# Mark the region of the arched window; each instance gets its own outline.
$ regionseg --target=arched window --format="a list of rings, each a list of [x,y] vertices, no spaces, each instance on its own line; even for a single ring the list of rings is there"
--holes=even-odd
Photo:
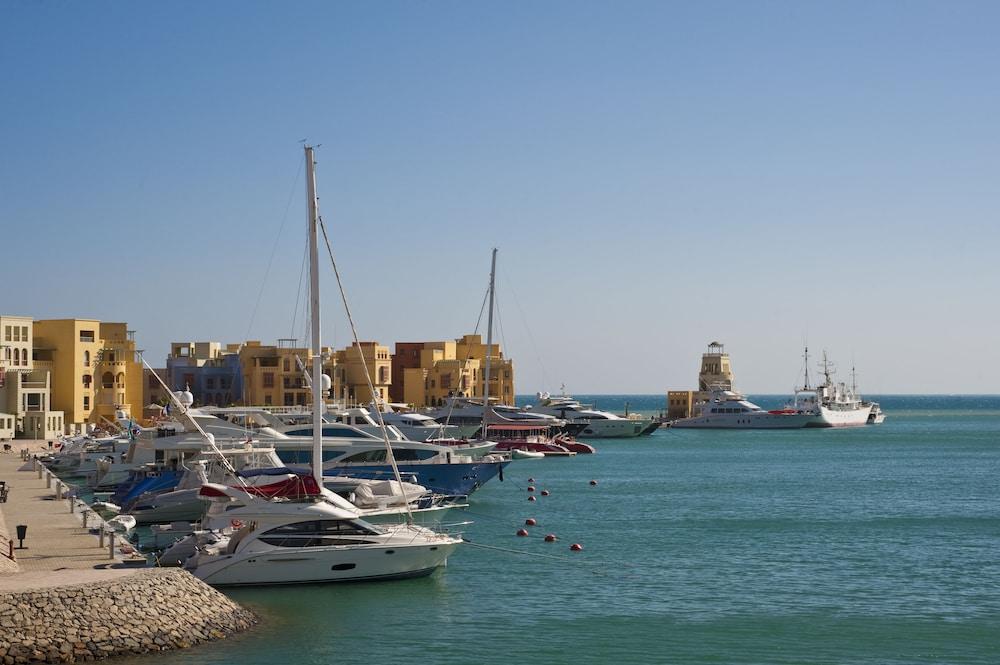
[[[90,366],[91,359],[91,355],[89,350],[85,351],[84,350],[83,360],[83,364],[86,368]]]
[[[114,388],[114,375],[110,372],[106,372],[102,374],[102,379],[101,383],[103,388]]]
[[[378,383],[382,384],[386,384],[388,382],[388,378],[389,368],[385,366],[380,366],[378,374],[379,378]]]
[[[117,387],[123,387],[125,383],[125,375],[123,372],[119,372],[115,379]]]
[[[92,377],[89,373],[82,376],[82,381],[84,388],[89,389],[91,386],[92,381]]]
[[[14,352],[14,360],[13,364],[17,367],[20,363],[20,349],[15,347]]]

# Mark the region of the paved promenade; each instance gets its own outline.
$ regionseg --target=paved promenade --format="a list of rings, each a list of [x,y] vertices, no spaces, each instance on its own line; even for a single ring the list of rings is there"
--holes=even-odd
[[[5,481],[9,489],[7,503],[0,503],[0,535],[9,538],[16,535],[15,526],[21,523],[28,526],[24,549],[14,549],[16,567],[4,556],[0,556],[0,593],[35,588],[104,580],[135,573],[134,569],[109,567],[117,562],[109,558],[108,547],[99,547],[98,538],[83,527],[79,509],[71,515],[68,500],[55,500],[55,483],[47,489],[44,474],[41,480],[28,462],[22,460],[18,451],[27,447],[33,455],[45,449],[45,442],[14,440],[12,453],[0,453],[0,480]],[[6,540],[1,540],[5,551],[7,546]]]

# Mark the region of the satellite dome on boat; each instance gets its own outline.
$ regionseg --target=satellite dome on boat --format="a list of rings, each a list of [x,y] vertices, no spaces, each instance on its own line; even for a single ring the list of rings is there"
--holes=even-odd
[[[326,392],[330,390],[332,386],[332,381],[329,375],[323,374],[321,377],[321,385],[322,391]]]
[[[190,391],[187,390],[183,391],[177,391],[174,393],[176,397],[183,407],[187,408],[194,404],[194,399],[193,395]]]

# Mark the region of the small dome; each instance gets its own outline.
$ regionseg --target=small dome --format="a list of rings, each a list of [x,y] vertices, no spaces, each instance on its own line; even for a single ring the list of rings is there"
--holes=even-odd
[[[324,393],[330,390],[332,386],[332,380],[328,375],[324,374],[321,377],[321,388]]]

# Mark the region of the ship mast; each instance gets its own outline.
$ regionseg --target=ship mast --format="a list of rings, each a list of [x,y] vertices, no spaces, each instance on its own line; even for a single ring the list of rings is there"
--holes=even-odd
[[[809,357],[808,350],[808,346],[805,346],[804,354],[805,368],[804,384],[803,389],[808,390],[810,389],[809,374],[809,368],[808,361]]]
[[[494,299],[495,287],[495,272],[497,249],[492,249],[491,269],[489,287],[489,303],[487,333],[487,344],[485,354],[484,389],[482,431],[481,436],[483,440],[487,440],[487,428],[488,424],[490,407],[489,403],[490,385],[491,361],[490,355],[492,344]]]
[[[310,286],[310,308],[311,330],[313,429],[313,474],[319,487],[323,487],[322,420],[324,407],[323,398],[322,363],[320,321],[319,277],[318,264],[318,203],[316,194],[315,167],[313,147],[305,145],[306,180],[308,203]]]

